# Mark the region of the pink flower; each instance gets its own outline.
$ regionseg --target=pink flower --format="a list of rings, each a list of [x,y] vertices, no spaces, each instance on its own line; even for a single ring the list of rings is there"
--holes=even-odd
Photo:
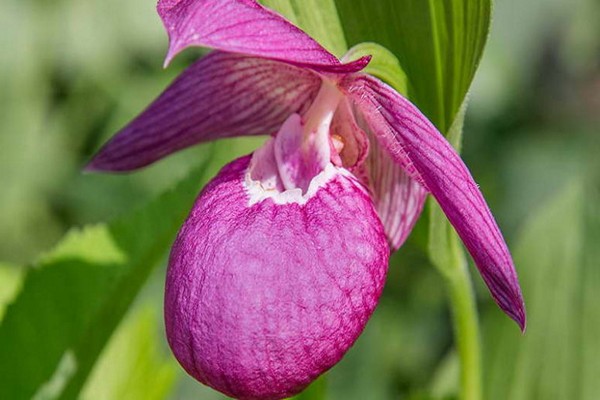
[[[526,326],[524,306],[512,259],[500,232],[473,178],[455,150],[415,106],[381,81],[360,72],[370,62],[368,57],[344,64],[290,22],[252,0],[160,0],[157,8],[171,39],[167,62],[188,46],[206,46],[215,49],[186,70],[149,107],[106,144],[89,165],[90,170],[127,171],[142,167],[178,150],[202,142],[240,135],[272,135],[260,149],[227,165],[201,192],[172,249],[166,285],[165,314],[168,342],[181,365],[196,379],[226,394],[243,399],[277,399],[293,395],[339,361],[361,333],[377,303],[385,282],[389,253],[402,245],[421,213],[427,193],[433,194],[467,247],[498,305],[522,327]]]

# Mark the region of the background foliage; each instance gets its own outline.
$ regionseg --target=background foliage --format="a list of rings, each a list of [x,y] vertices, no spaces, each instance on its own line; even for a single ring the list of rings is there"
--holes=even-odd
[[[227,161],[256,147],[261,139],[228,140],[211,147],[203,146],[185,151],[134,175],[83,175],[79,169],[98,146],[153,98],[199,51],[188,51],[167,70],[160,69],[167,42],[152,1],[6,0],[0,6],[0,155],[0,356],[0,398],[71,398],[79,392],[84,399],[126,398],[219,399],[219,395],[186,377],[166,349],[160,317],[165,250],[198,189]],[[529,311],[529,327],[525,337],[492,304],[479,279],[475,278],[483,324],[485,399],[596,399],[600,370],[599,317],[600,262],[597,244],[600,239],[600,168],[597,160],[600,95],[600,6],[593,0],[504,0],[496,4],[490,38],[471,92],[464,133],[463,153],[513,249]],[[392,261],[388,283],[380,305],[362,337],[346,358],[303,396],[308,399],[422,399],[456,396],[457,366],[443,281],[429,264],[427,253],[428,222],[424,220]],[[444,16],[488,12],[484,9],[453,9],[451,1],[278,1],[268,4],[296,14],[294,18],[340,56],[347,46],[370,39],[393,51],[407,75],[407,92],[442,130],[448,130],[470,81],[477,55],[461,51]],[[436,51],[420,38],[432,38],[431,26],[445,27]],[[338,18],[322,13],[316,24],[309,11],[337,4]],[[469,36],[481,41],[482,27],[470,24]],[[459,70],[464,78],[448,81]],[[343,28],[344,40],[335,39]],[[126,311],[126,317],[110,336]]]

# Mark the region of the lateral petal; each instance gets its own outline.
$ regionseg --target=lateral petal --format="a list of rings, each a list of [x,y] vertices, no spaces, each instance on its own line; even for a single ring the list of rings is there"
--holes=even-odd
[[[237,54],[215,51],[196,62],[182,73],[150,106],[112,138],[93,159],[86,169],[98,171],[130,171],[147,165],[176,151],[195,144],[221,138],[248,135],[270,134],[275,132],[291,113],[304,113],[318,92],[322,79],[311,71],[277,61],[244,56]]]
[[[366,57],[348,64],[341,64],[337,58],[304,32],[275,12],[264,7],[253,0],[159,0],[157,9],[168,33],[170,43],[165,65],[177,54],[184,49],[191,46],[200,46],[249,55],[279,60],[298,65],[310,66],[321,72],[339,72],[344,73],[355,72],[365,67],[371,57]]]
[[[382,147],[374,136],[370,135],[370,152],[367,158],[367,165],[372,196],[379,216],[383,224],[392,251],[399,249],[408,237],[422,212],[428,192],[419,182],[409,176],[390,156],[386,149]]]
[[[332,134],[339,136],[343,144],[343,148],[340,154],[343,165],[359,178],[370,190],[374,204],[385,231],[392,252],[400,248],[412,230],[421,213],[428,191],[420,184],[409,176],[400,165],[396,164],[389,156],[386,149],[379,145],[375,136],[366,126],[366,131],[358,125],[353,114],[349,100],[345,99],[338,108],[335,114],[332,125]]]
[[[353,98],[357,108],[370,128],[395,162],[406,167],[412,176],[422,181],[438,202],[472,256],[493,297],[499,306],[524,329],[526,321],[524,303],[512,259],[501,233],[478,187],[464,163],[450,144],[416,107],[388,86],[372,77],[361,75],[346,80],[343,84],[347,93]]]

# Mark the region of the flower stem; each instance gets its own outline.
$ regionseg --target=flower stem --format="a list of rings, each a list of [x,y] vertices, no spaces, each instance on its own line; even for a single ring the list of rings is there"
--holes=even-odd
[[[475,296],[472,285],[464,250],[460,244],[460,240],[441,209],[434,201],[430,200],[429,256],[433,264],[446,280],[449,294],[455,340],[460,362],[460,400],[482,400],[481,357],[480,337]],[[467,105],[465,100],[461,106],[456,117],[449,130],[447,137],[451,144],[459,151],[461,146],[462,130]]]
[[[455,339],[460,361],[460,400],[480,400],[482,396],[481,373],[481,356],[480,337],[475,297],[464,253],[455,235],[449,240],[452,251],[451,263],[454,265],[449,265],[444,274],[448,287]]]

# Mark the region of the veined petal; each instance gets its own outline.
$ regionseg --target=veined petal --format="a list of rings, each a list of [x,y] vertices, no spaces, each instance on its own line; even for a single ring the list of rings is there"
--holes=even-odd
[[[112,138],[99,152],[88,166],[87,170],[118,171],[128,171],[145,166],[180,149],[199,143],[216,139],[244,135],[270,134],[276,132],[291,113],[304,113],[316,95],[321,84],[321,78],[311,71],[277,61],[243,56],[236,54],[215,51],[198,61],[186,70],[143,112]]]
[[[280,399],[294,395],[339,361],[361,333],[377,303],[385,282],[389,253],[382,227],[366,190],[351,174],[330,164],[318,187],[297,201],[283,193],[281,198],[274,197],[271,190],[257,202],[246,185],[250,158],[244,157],[226,166],[199,196],[171,251],[165,291],[165,322],[168,341],[176,357],[188,373],[200,381],[234,398],[247,399]]]
[[[367,160],[367,167],[372,196],[379,216],[384,226],[389,243],[393,251],[402,246],[412,230],[422,212],[428,191],[419,182],[409,176],[400,165],[391,158],[387,150],[380,145],[374,135],[370,135],[370,150]]]
[[[157,8],[169,36],[170,43],[165,65],[177,54],[184,49],[191,46],[200,46],[249,55],[279,60],[298,65],[309,66],[321,72],[332,72],[347,73],[359,71],[367,65],[371,57],[364,57],[354,62],[343,64],[311,37],[275,12],[264,7],[253,0],[159,0]]]
[[[323,170],[330,160],[330,152],[328,138],[325,131],[325,135],[314,134],[306,139],[303,134],[303,125],[301,121],[301,117],[297,114],[293,114],[282,126],[275,139],[275,147],[274,152],[278,166],[278,171],[284,187],[288,189],[300,188],[304,193],[308,188],[313,177]]]
[[[526,317],[523,299],[511,256],[499,229],[477,185],[460,157],[449,143],[415,106],[388,86],[372,77],[363,75],[344,81],[344,86],[368,125],[395,162],[406,167],[413,177],[422,181],[438,202],[472,256],[483,278],[499,306],[524,329]]]
[[[409,176],[402,167],[393,161],[386,150],[379,144],[374,135],[366,126],[367,131],[358,125],[353,114],[349,100],[345,99],[338,108],[334,117],[332,125],[332,134],[338,136],[343,145],[340,155],[343,165],[356,175],[370,189],[377,213],[383,224],[391,249],[396,251],[402,245],[412,230],[421,213],[428,191],[420,184]]]

